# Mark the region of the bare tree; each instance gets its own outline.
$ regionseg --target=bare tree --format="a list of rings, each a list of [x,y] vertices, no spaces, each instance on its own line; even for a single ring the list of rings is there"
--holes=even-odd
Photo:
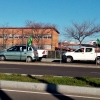
[[[2,33],[2,35],[1,33],[3,40],[3,48],[6,48],[7,46],[7,42],[9,38],[9,34],[10,34],[8,30],[8,29],[3,28],[1,29]]]
[[[21,43],[22,39],[19,39],[21,36],[22,29],[12,29],[12,35],[11,33],[12,37],[12,46],[16,44],[22,44]],[[17,43],[16,42],[17,40]]]
[[[44,47],[43,43],[44,45],[44,39],[46,35],[51,33],[52,29],[57,29],[56,26],[57,25],[53,25],[41,23],[36,23],[32,21],[26,21],[26,27],[28,27],[32,28],[32,33],[33,41],[34,39],[36,43],[38,48],[41,49],[45,48]],[[48,30],[47,31],[47,29],[48,29]]]
[[[13,44],[15,45],[16,44],[26,44],[27,39],[28,37],[27,38],[28,34],[29,33],[30,33],[28,29],[27,28],[27,32],[25,29],[21,28],[22,29],[12,29],[12,46]],[[14,40],[15,42],[15,44],[14,44]],[[16,43],[16,41],[17,41],[17,42]]]
[[[7,42],[9,38],[9,34],[10,34],[7,28],[8,28],[8,23],[7,23],[3,25],[0,25],[1,29],[0,27],[0,32],[2,39],[3,44],[2,42],[3,48],[6,48],[7,46]]]
[[[65,27],[65,31],[64,36],[68,36],[68,38],[72,38],[78,40],[80,44],[80,47],[82,43],[85,38],[95,34],[96,33],[100,32],[100,25],[94,25],[94,23],[90,21],[86,22],[86,21],[81,24],[74,23],[72,22],[73,27]]]

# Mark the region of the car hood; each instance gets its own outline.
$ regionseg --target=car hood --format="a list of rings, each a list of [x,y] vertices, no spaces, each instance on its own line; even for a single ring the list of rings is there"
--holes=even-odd
[[[75,52],[66,52],[62,54],[65,55],[67,55],[65,54],[70,55],[74,53]]]

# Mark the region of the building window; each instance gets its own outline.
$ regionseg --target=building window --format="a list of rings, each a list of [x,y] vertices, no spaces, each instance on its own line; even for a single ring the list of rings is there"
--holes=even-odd
[[[3,38],[3,35],[0,35],[0,38]]]
[[[47,39],[52,38],[52,36],[47,34],[35,34],[34,33],[33,38],[42,38]]]
[[[48,35],[48,38],[52,38],[52,35]]]
[[[52,38],[51,35],[44,35],[43,38],[50,39],[48,38]]]

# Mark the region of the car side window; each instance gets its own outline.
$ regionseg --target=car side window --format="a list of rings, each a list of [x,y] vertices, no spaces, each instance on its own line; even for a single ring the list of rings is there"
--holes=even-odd
[[[22,51],[26,51],[26,46],[22,46]],[[31,47],[27,47],[27,51],[32,51],[32,48]]]
[[[22,45],[20,48],[20,51],[22,51]]]
[[[7,51],[13,51],[15,47],[10,47],[12,48],[7,49]]]
[[[20,46],[16,46],[15,52],[16,51],[18,51],[19,53],[20,49]]]
[[[25,51],[26,50],[26,46],[22,46],[22,51]]]
[[[28,47],[28,51],[32,51],[32,48],[30,47]]]
[[[75,51],[76,52],[84,52],[84,48],[82,48]]]
[[[80,49],[79,49],[74,52],[80,52]]]
[[[14,51],[12,52],[16,51],[20,51],[20,47],[19,46],[15,46],[10,48],[6,51]]]
[[[92,48],[86,48],[86,52],[92,52]]]

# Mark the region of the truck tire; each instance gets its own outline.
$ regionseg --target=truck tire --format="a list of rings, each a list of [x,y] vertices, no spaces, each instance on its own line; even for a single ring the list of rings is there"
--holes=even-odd
[[[100,58],[97,58],[96,61],[96,63],[100,65]]]
[[[32,62],[32,58],[31,57],[27,57],[26,60],[26,62]]]
[[[72,57],[66,57],[66,61],[67,63],[71,63],[73,61]]]
[[[5,61],[5,56],[3,55],[1,56],[0,57],[0,61]]]

